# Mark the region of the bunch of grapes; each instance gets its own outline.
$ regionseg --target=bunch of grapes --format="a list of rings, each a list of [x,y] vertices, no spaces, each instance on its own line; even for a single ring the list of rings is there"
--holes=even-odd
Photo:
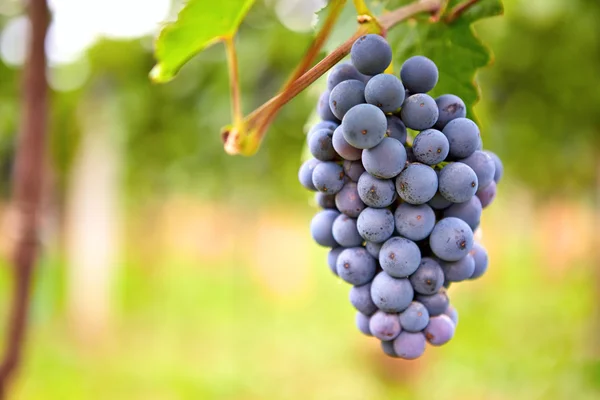
[[[308,144],[313,157],[301,166],[298,179],[305,188],[316,192],[316,201],[322,209],[311,221],[311,235],[319,245],[329,247],[328,263],[332,272],[351,285],[350,301],[357,311],[356,322],[359,330],[380,340],[383,351],[394,358],[415,359],[424,353],[427,341],[434,346],[444,345],[453,337],[458,321],[457,311],[450,305],[447,290],[451,283],[478,278],[484,274],[488,265],[487,251],[474,240],[474,231],[479,227],[482,210],[493,201],[503,168],[498,156],[483,150],[478,126],[467,117],[465,103],[456,95],[446,94],[435,99],[426,94],[438,81],[438,68],[428,57],[416,56],[404,61],[399,77],[384,72],[392,61],[390,45],[381,36],[370,34],[358,38],[351,48],[351,63],[339,63],[328,76],[327,89],[319,99],[318,112],[321,119],[308,133]],[[413,140],[407,132],[407,127],[415,133]]]

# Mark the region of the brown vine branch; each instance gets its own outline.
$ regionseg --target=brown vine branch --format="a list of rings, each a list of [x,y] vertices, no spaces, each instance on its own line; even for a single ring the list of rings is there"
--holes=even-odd
[[[47,95],[45,41],[49,20],[49,13],[46,0],[29,0],[28,5],[28,16],[30,20],[31,36],[23,79],[23,88],[21,124],[16,154],[13,181],[13,196],[12,203],[17,215],[17,234],[12,256],[12,271],[15,283],[8,323],[5,352],[0,367],[0,397],[5,398],[8,385],[20,363],[25,337],[29,308],[32,275],[38,248],[38,223],[42,192],[42,181],[44,160],[47,107]]]
[[[266,132],[268,127],[275,117],[279,109],[329,70],[349,53],[352,45],[357,38],[373,30],[373,26],[379,27],[385,32],[404,20],[421,13],[427,12],[431,13],[437,11],[441,5],[441,0],[421,0],[399,8],[384,15],[380,19],[361,24],[354,35],[290,85],[284,90],[248,115],[241,124],[227,127],[223,133],[225,140],[225,150],[230,154],[239,154],[250,155],[255,153]]]
[[[471,7],[476,4],[479,0],[467,0],[457,5],[453,8],[452,8],[448,14],[445,19],[445,22],[450,24],[460,17],[461,15]]]

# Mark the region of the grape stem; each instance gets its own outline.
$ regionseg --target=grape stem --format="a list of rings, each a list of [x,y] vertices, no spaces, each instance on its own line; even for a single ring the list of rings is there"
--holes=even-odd
[[[467,0],[457,5],[453,8],[450,11],[444,20],[445,22],[449,24],[453,22],[458,18],[466,11],[471,7],[476,4],[479,0]]]
[[[378,20],[374,19],[361,24],[351,38],[346,41],[309,70],[285,88],[277,95],[252,112],[239,123],[224,128],[223,135],[225,151],[231,154],[251,155],[256,152],[269,126],[274,119],[280,108],[292,99],[329,70],[349,53],[353,43],[359,37],[367,33],[376,33],[381,34],[392,28],[399,23],[420,13],[435,13],[441,5],[442,0],[419,0],[385,14]]]

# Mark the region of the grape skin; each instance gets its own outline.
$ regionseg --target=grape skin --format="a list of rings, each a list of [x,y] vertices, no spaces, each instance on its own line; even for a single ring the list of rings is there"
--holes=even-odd
[[[455,328],[458,324],[458,317],[459,319],[458,311],[451,305],[450,304],[444,313],[446,315],[451,319],[455,326]]]
[[[383,341],[389,341],[395,339],[400,334],[401,330],[400,322],[397,314],[393,313],[386,313],[382,311],[377,311],[370,319],[369,329],[373,336]]]
[[[339,126],[334,131],[331,139],[333,147],[336,153],[346,160],[353,161],[361,160],[362,150],[358,149],[352,146],[345,140],[341,126]]]
[[[444,217],[455,217],[460,219],[466,222],[474,232],[479,225],[482,212],[482,207],[481,202],[477,196],[473,196],[467,201],[463,203],[454,203],[448,208],[444,211]]]
[[[382,245],[383,247],[383,243],[377,243],[366,241],[366,243],[365,247],[368,253],[372,256],[378,260],[380,252]]]
[[[413,241],[400,237],[392,237],[384,243],[380,251],[379,260],[382,269],[391,276],[397,278],[402,278],[407,277],[418,269],[421,259],[421,254],[419,248]]]
[[[363,241],[362,237],[358,233],[356,226],[356,219],[351,218],[341,213],[334,221],[332,228],[332,233],[335,240],[340,246],[347,247],[351,247],[360,246]]]
[[[450,262],[440,261],[440,264],[444,273],[446,279],[451,282],[460,282],[470,278],[473,274],[475,270],[475,262],[473,257],[469,254],[459,260],[454,262]]]
[[[317,107],[317,113],[322,120],[333,121],[331,122],[339,123],[339,121],[333,113],[330,108],[329,103],[330,91],[328,90],[322,93],[319,99]]]
[[[447,124],[442,131],[447,138],[450,146],[449,153],[450,156],[461,159],[469,156],[479,147],[480,133],[478,126],[471,120],[466,118],[457,118],[447,123]]]
[[[409,360],[417,359],[425,352],[426,342],[424,335],[421,333],[414,333],[402,331],[399,335],[393,342],[394,351],[398,357]]]
[[[428,165],[435,165],[445,160],[449,151],[449,144],[445,135],[441,132],[435,129],[428,129],[419,133],[414,139],[412,148],[416,159],[418,161]]]
[[[337,247],[338,244],[333,237],[332,228],[334,220],[338,217],[339,213],[334,210],[324,210],[317,213],[313,218],[311,222],[310,229],[312,237],[319,245],[327,247]]]
[[[473,170],[466,164],[459,162],[453,162],[443,167],[439,175],[439,191],[444,198],[454,203],[463,203],[469,200],[476,193],[479,186],[477,176]]]
[[[298,178],[302,186],[309,190],[313,191],[317,190],[313,183],[312,179],[313,175],[314,168],[321,162],[316,159],[309,159],[302,164],[299,170]]]
[[[442,210],[446,209],[455,203],[453,203],[450,201],[444,198],[438,191],[434,196],[427,204],[431,206],[433,209],[438,210]]]
[[[341,190],[344,184],[344,173],[342,167],[334,162],[320,162],[313,170],[312,178],[315,188],[320,191],[329,194],[336,194]]]
[[[356,105],[365,103],[365,85],[362,81],[356,80],[347,80],[338,84],[331,92],[329,99],[329,106],[334,116],[341,120],[350,109]]]
[[[437,257],[445,261],[457,261],[466,256],[473,246],[473,233],[469,226],[463,221],[454,217],[446,217],[437,222],[430,236],[429,241],[431,249]]]
[[[328,129],[332,131],[336,131],[335,130],[339,125],[339,123],[331,121],[319,121],[319,122],[312,126],[308,132],[307,135],[307,139],[309,139],[312,134],[313,133],[318,130],[323,129]]]
[[[431,207],[425,204],[421,205],[412,205],[408,203],[401,203],[396,209],[394,213],[395,223],[396,229],[399,234],[404,237],[411,240],[416,241],[422,240],[429,236],[435,225],[436,217],[434,212]]]
[[[311,153],[313,157],[321,161],[329,161],[334,160],[337,156],[332,144],[332,131],[327,129],[321,129],[316,131],[312,134],[308,140],[308,146]]]
[[[334,209],[336,208],[335,199],[335,195],[326,194],[321,192],[317,192],[316,194],[315,192],[315,200],[316,202],[321,208],[326,209]]]
[[[357,312],[356,317],[356,324],[358,329],[364,334],[368,336],[372,336],[371,331],[370,333],[369,322],[370,318],[368,316],[364,315],[359,312]]]
[[[504,169],[503,165],[499,157],[494,153],[490,151],[486,150],[485,153],[486,153],[491,157],[494,162],[495,166],[494,180],[497,184],[500,181],[503,175]]]
[[[452,94],[444,94],[435,99],[439,112],[438,120],[435,125],[435,128],[441,130],[453,119],[466,117],[466,107],[462,99]]]
[[[494,160],[486,153],[477,149],[473,154],[466,158],[461,160],[461,162],[471,167],[476,174],[478,179],[478,186],[485,187],[491,183],[494,179],[495,171],[495,167]]]
[[[404,100],[405,93],[403,85],[396,76],[389,74],[380,74],[371,78],[365,87],[364,92],[364,96],[367,102],[378,107],[383,111],[387,113],[395,112],[401,107]]]
[[[415,300],[423,304],[427,309],[429,313],[430,317],[441,315],[447,308],[449,304],[449,300],[445,289],[443,288],[436,293],[432,295],[424,295],[418,294],[415,296]]]
[[[384,137],[382,141],[375,147],[368,149],[362,151],[362,161],[366,171],[375,177],[381,179],[386,179],[393,178],[401,172],[405,166],[406,162],[406,152],[404,147],[398,140],[388,137]]]
[[[387,207],[393,203],[397,197],[394,181],[390,180],[383,180],[374,177],[367,172],[364,172],[358,180],[357,187],[358,193],[360,198],[367,206],[375,208],[382,208]]]
[[[407,139],[407,132],[406,127],[400,118],[396,116],[391,115],[386,116],[387,124],[386,135],[399,141],[405,146]]]
[[[358,195],[357,186],[356,182],[349,182],[344,185],[341,191],[336,194],[334,202],[335,206],[339,211],[348,216],[353,218],[357,218],[365,207],[366,207]]]
[[[393,341],[381,341],[381,347],[383,352],[387,355],[391,357],[398,358],[398,356],[395,352],[394,348]]]
[[[438,179],[437,175],[433,169],[425,164],[413,163],[404,169],[396,179],[396,190],[401,198],[408,203],[417,205],[426,203],[433,198],[438,188]]]
[[[473,247],[470,253],[474,260],[475,267],[473,272],[469,279],[476,279],[480,277],[487,271],[488,263],[488,255],[486,249],[478,243],[474,243]]]
[[[371,298],[371,284],[370,282],[360,286],[354,286],[350,289],[349,296],[350,301],[353,306],[361,313],[365,315],[370,316],[374,314],[378,310],[376,305],[373,302]]]
[[[429,321],[429,314],[426,307],[422,304],[418,302],[413,301],[406,310],[399,314],[399,318],[400,324],[402,329],[409,332],[418,332],[424,329],[427,325]]]
[[[415,94],[408,97],[403,103],[401,111],[401,119],[408,128],[421,131],[433,127],[438,118],[439,112],[434,99],[425,94]]]
[[[344,249],[343,247],[336,247],[329,250],[327,258],[328,264],[328,265],[331,271],[334,275],[338,276],[337,271],[337,259],[339,255]]]
[[[376,271],[376,260],[368,254],[364,248],[360,247],[355,247],[353,248],[347,248],[340,253],[337,260],[336,265],[338,276],[347,282],[353,285],[363,285],[371,281],[375,275]]]
[[[348,143],[354,147],[362,149],[372,148],[381,142],[387,130],[387,120],[384,113],[378,108],[369,104],[359,104],[350,109],[344,116],[342,120],[342,125],[344,137]]]
[[[413,289],[408,279],[399,279],[389,276],[386,272],[382,271],[375,276],[371,285],[371,297],[375,305],[382,311],[392,313],[397,313],[403,311],[409,306],[413,299],[414,293]]]
[[[438,316],[430,318],[429,324],[425,329],[425,336],[428,342],[432,345],[436,346],[440,346],[446,343],[451,340],[454,334],[455,330],[455,326],[450,318],[447,315],[443,314]]]
[[[362,162],[358,161],[344,161],[343,166],[344,171],[345,175],[349,177],[352,181],[357,182],[362,174],[365,172]]]
[[[425,93],[434,88],[437,83],[439,75],[437,67],[433,61],[423,56],[413,56],[405,61],[401,67],[400,76],[405,87],[412,93]]]
[[[357,221],[357,229],[362,238],[368,241],[379,243],[386,241],[394,232],[394,218],[392,213],[386,209],[379,209],[367,207],[360,214]]]
[[[357,39],[352,46],[350,53],[351,59],[353,64],[360,73],[368,75],[374,75],[382,73],[390,64],[392,59],[392,52],[390,46],[385,39],[378,35],[374,34],[367,34]]]
[[[485,208],[491,204],[495,198],[496,194],[497,187],[495,182],[491,182],[488,186],[478,190],[476,194],[480,200],[483,208]]]
[[[427,295],[432,295],[438,292],[444,284],[445,277],[442,269],[438,262],[429,257],[423,257],[419,266],[415,272],[411,275],[409,279],[414,289],[418,294]]]
[[[344,81],[355,79],[353,80],[365,81],[367,77],[359,72],[352,64],[348,63],[340,63],[333,67],[328,75],[327,80],[327,88],[332,91],[338,84]]]

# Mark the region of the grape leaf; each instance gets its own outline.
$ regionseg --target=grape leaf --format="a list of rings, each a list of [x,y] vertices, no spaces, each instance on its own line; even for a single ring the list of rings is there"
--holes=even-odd
[[[155,55],[157,63],[150,73],[151,79],[155,82],[166,82],[172,79],[183,65],[193,57],[207,47],[234,35],[241,22],[253,4],[256,0],[231,0],[216,2],[209,0],[189,0],[179,13],[175,21],[166,25],[161,31],[155,43]]]
[[[434,97],[446,93],[451,93],[461,97],[467,106],[469,117],[473,117],[472,109],[479,98],[479,88],[476,83],[475,76],[477,69],[488,65],[492,59],[490,51],[478,38],[471,24],[483,18],[502,15],[503,9],[501,0],[481,0],[469,8],[450,24],[443,21],[431,23],[427,17],[411,20],[397,26],[389,32],[388,38],[394,53],[394,61],[398,71],[402,62],[413,55],[423,55],[433,60],[439,68],[439,82],[431,93]],[[447,10],[451,10],[461,0],[451,0]]]

